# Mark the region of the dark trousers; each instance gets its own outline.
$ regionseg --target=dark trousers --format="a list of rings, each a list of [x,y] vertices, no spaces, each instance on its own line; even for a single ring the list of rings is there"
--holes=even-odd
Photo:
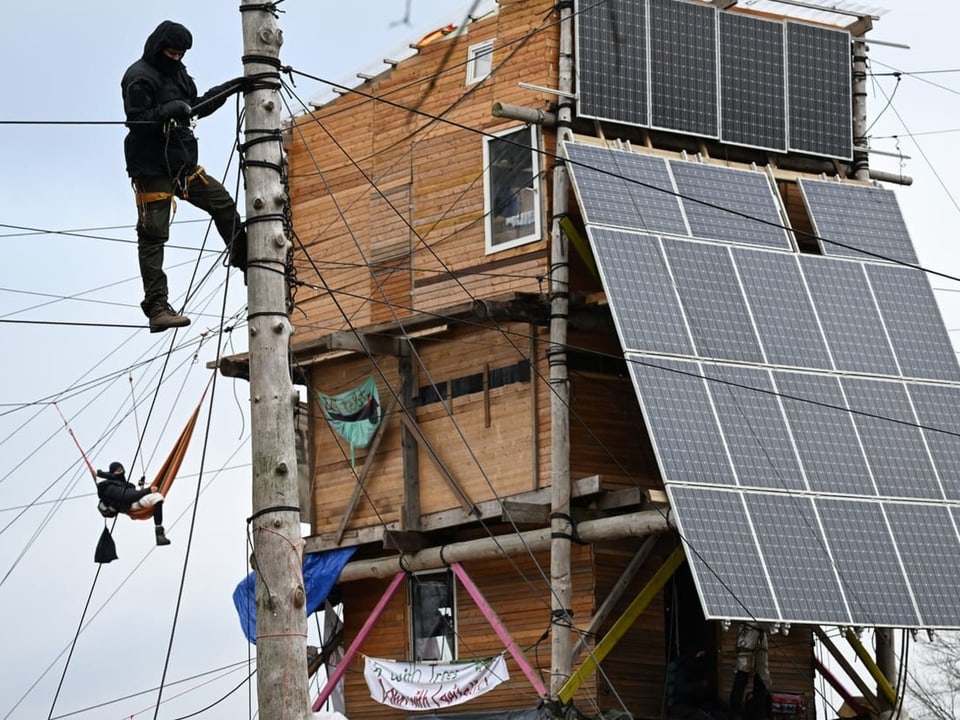
[[[201,170],[187,178],[185,186],[166,177],[148,177],[135,179],[133,183],[137,198],[138,214],[137,232],[139,265],[144,289],[144,299],[141,306],[148,318],[157,302],[166,303],[168,296],[167,277],[163,270],[164,246],[168,239],[173,196],[185,200],[209,214],[226,245],[233,252],[235,238],[239,240],[238,245],[243,245],[244,261],[246,252],[245,234],[235,201],[221,183]]]

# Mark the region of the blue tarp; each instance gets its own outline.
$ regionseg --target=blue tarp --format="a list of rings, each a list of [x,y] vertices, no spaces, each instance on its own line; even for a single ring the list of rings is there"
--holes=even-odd
[[[306,594],[306,612],[308,616],[320,609],[345,565],[355,552],[355,548],[343,548],[320,553],[307,554],[303,559],[303,575]],[[256,627],[255,586],[254,573],[252,572],[238,584],[233,594],[233,598],[238,614],[243,632],[249,642],[256,643]]]

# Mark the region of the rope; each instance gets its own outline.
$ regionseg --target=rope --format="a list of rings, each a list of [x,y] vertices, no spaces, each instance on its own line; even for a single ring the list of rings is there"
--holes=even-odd
[[[55,400],[52,404],[62,419],[67,430],[73,440],[89,470],[95,481],[96,473],[92,465],[77,439],[73,431],[60,409],[56,401]]]
[[[131,372],[128,377],[130,388],[132,409],[135,423],[136,437],[141,437],[140,427],[137,410],[137,405],[134,390],[132,374]],[[140,458],[141,470],[141,477],[138,485],[143,488],[145,484],[145,480],[146,470],[142,455]]]

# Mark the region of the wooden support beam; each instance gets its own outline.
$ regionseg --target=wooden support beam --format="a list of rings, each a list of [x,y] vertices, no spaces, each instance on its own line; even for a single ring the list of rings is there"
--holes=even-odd
[[[549,523],[550,506],[545,503],[541,504],[527,503],[505,500],[502,504],[502,518],[504,522],[509,522],[515,524],[530,524],[543,527]]]
[[[878,710],[882,707],[878,698],[865,681],[861,679],[858,672],[844,655],[836,646],[833,642],[819,626],[813,626],[813,630],[821,644],[831,655],[844,671],[848,677],[857,687],[861,694],[872,706]]]
[[[413,553],[421,551],[426,546],[425,539],[422,533],[418,532],[413,532],[390,530],[386,530],[384,538],[383,546],[388,549],[394,549],[398,550],[402,553]]]
[[[425,451],[437,470],[445,480],[466,512],[475,518],[479,515],[479,510],[466,493],[458,484],[437,453],[409,413],[403,412],[400,416],[403,423],[415,437],[418,443]]]
[[[421,530],[421,517],[419,461],[416,439],[405,424],[401,426],[401,451],[403,474],[403,527],[407,530]],[[415,363],[415,357],[409,342],[405,341],[402,346],[398,364],[401,386],[402,403],[401,408],[402,416],[415,414],[417,386],[417,369]]]
[[[399,338],[366,334],[353,331],[336,331],[330,335],[328,349],[333,350],[346,350],[353,351],[367,355],[378,355],[399,356],[401,352]]]
[[[587,646],[586,639],[596,635],[624,593],[649,557],[659,538],[657,535],[651,535],[645,539],[628,564],[601,605],[594,614],[573,650],[571,660],[571,666]]]
[[[652,600],[684,560],[685,556],[682,545],[678,545],[667,559],[648,582],[576,672],[572,674],[556,694],[563,704],[570,702],[575,692],[589,675],[596,671],[599,665]]]
[[[335,544],[339,544],[343,537],[346,526],[355,508],[365,484],[366,478],[373,464],[375,456],[382,438],[385,433],[385,428],[397,404],[396,398],[392,398],[387,410],[381,417],[381,422],[369,444],[363,464],[357,477],[353,492],[342,517],[335,536]]]

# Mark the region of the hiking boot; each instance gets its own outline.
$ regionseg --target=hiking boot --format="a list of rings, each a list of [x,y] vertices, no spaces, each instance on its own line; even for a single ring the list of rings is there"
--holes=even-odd
[[[190,324],[190,318],[179,314],[166,302],[159,302],[154,304],[149,314],[149,328],[151,333],[155,333],[164,331],[170,328],[184,327]]]
[[[171,541],[165,536],[164,529],[162,526],[156,526],[155,530],[156,536],[156,546],[163,546],[170,545]]]
[[[248,242],[246,231],[241,228],[235,235],[231,243],[229,243],[229,264],[233,267],[237,268],[246,273],[247,268]]]

